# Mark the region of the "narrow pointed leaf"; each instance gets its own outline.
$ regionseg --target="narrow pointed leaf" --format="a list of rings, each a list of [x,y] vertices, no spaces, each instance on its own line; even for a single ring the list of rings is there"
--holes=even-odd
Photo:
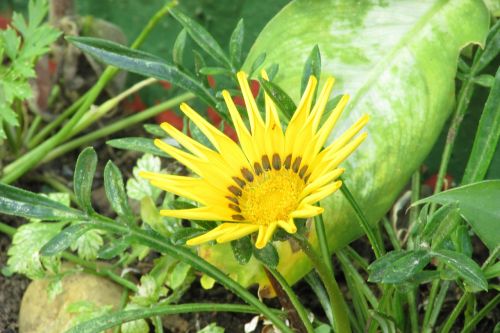
[[[230,243],[235,259],[242,265],[247,264],[250,259],[252,255],[252,251],[253,247],[249,236],[247,236],[236,240],[235,240]]]
[[[241,60],[243,40],[244,38],[244,22],[241,18],[231,35],[230,40],[229,48],[230,52],[230,59],[232,64],[234,68],[238,69],[241,65],[242,60]]]
[[[173,65],[160,58],[150,54],[132,49],[116,43],[101,39],[86,37],[67,37],[67,40],[82,50],[104,63],[132,72],[142,75],[168,81],[173,84],[192,92],[209,105],[215,106],[216,100],[205,87]]]
[[[94,212],[91,201],[93,180],[97,164],[97,155],[95,151],[92,147],[87,147],[79,155],[76,163],[73,180],[74,184],[74,190],[77,201],[82,208],[89,213]]]
[[[28,218],[35,218],[44,220],[57,221],[77,220],[86,218],[83,212],[71,208],[47,198],[47,197],[12,186],[0,183],[0,213]]]
[[[105,143],[115,148],[153,154],[154,155],[164,157],[169,157],[168,155],[154,145],[153,140],[151,139],[140,137],[131,137],[127,138],[124,138],[109,140]]]
[[[296,109],[296,106],[292,99],[278,86],[275,83],[263,80],[259,80],[261,85],[269,96],[282,112],[284,117],[289,121],[293,115]]]
[[[91,224],[87,223],[77,223],[79,224],[74,224],[62,230],[59,234],[54,237],[46,244],[42,248],[40,252],[43,256],[50,256],[55,255],[65,250],[71,246],[77,239],[91,229],[95,228],[95,226]]]
[[[403,283],[413,278],[417,273],[421,272],[431,259],[428,251],[424,250],[404,251],[400,250],[391,252],[377,260],[368,267],[369,273],[370,271],[369,281],[373,282],[388,283]]]
[[[474,261],[465,255],[461,253],[448,250],[443,249],[439,250],[433,250],[432,255],[447,265],[452,269],[470,285],[476,288],[484,290],[488,290],[488,285],[484,274],[478,264]]]
[[[183,61],[184,51],[186,43],[187,38],[187,34],[185,29],[183,29],[178,35],[174,43],[173,49],[172,52],[172,58],[174,63],[178,66],[183,66]]]
[[[480,119],[473,146],[462,181],[462,185],[483,180],[489,168],[500,138],[500,67],[495,76],[494,83],[491,89],[482,114]],[[500,40],[500,31],[498,36]]]
[[[170,12],[175,19],[181,24],[193,40],[209,55],[215,60],[221,64],[231,68],[231,64],[225,53],[217,42],[207,30],[199,24],[181,12],[175,9]]]
[[[131,209],[128,202],[128,197],[127,197],[121,172],[115,164],[110,160],[106,165],[104,172],[104,183],[106,195],[113,209],[118,215],[118,216],[123,217],[128,224],[133,224],[135,220]]]
[[[302,77],[301,88],[301,96],[305,91],[310,75],[315,76],[318,81],[320,80],[321,68],[321,56],[320,51],[318,45],[315,45],[305,63]]]

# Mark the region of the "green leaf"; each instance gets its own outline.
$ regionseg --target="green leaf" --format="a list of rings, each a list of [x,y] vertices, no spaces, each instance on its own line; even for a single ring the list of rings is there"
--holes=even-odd
[[[455,231],[453,235],[452,234],[452,238],[455,248],[456,251],[464,254],[469,257],[471,257],[473,252],[472,243],[471,236],[470,238],[469,231],[469,227],[466,225],[460,225]]]
[[[34,218],[43,220],[58,221],[78,220],[85,219],[85,215],[83,212],[76,210],[54,201],[42,195],[36,194],[25,190],[1,183],[0,184],[0,212],[5,214],[19,216],[27,218]]]
[[[292,99],[278,86],[275,83],[264,80],[259,81],[265,91],[282,112],[282,115],[289,121],[292,117],[296,109],[296,106]]]
[[[79,257],[85,260],[95,260],[97,257],[100,249],[103,244],[103,240],[101,236],[101,230],[90,230],[77,238],[76,241],[72,244],[71,248],[73,251],[77,251]]]
[[[173,84],[192,92],[209,105],[215,106],[217,102],[208,90],[200,83],[164,60],[153,55],[140,51],[135,50],[106,40],[86,37],[67,37],[67,40],[83,51],[103,62],[131,72],[146,76],[168,81]]]
[[[200,69],[199,72],[200,73],[204,75],[223,75],[232,76],[233,73],[229,70],[225,68],[221,67],[204,67]]]
[[[8,251],[9,258],[7,262],[9,269],[17,273],[23,274],[32,279],[39,279],[44,277],[46,270],[57,273],[60,261],[58,257],[42,257],[39,252],[45,244],[58,234],[64,225],[64,223],[43,223],[31,223],[20,226],[14,235],[11,246]]]
[[[496,263],[492,265],[487,267],[484,271],[485,278],[488,279],[496,278],[500,277],[500,261],[497,261]]]
[[[185,29],[182,29],[180,33],[178,35],[175,41],[172,51],[172,58],[174,63],[178,66],[183,66],[183,62],[184,52],[185,47],[187,38],[187,34]]]
[[[203,328],[196,333],[224,333],[225,331],[225,329],[221,327],[217,326],[217,324],[215,323],[211,323]]]
[[[440,250],[433,250],[431,254],[456,272],[459,276],[463,278],[465,282],[474,287],[483,290],[488,290],[488,285],[484,274],[478,264],[464,254],[458,252],[442,249]]]
[[[137,160],[136,166],[133,168],[133,172],[134,178],[130,178],[127,182],[126,189],[127,187],[127,195],[131,198],[139,201],[146,197],[150,197],[154,200],[156,200],[160,194],[161,190],[151,185],[148,180],[139,176],[140,171],[145,171],[157,173],[160,173],[161,167],[161,160],[157,157],[147,153]]]
[[[302,95],[306,88],[310,76],[314,76],[318,81],[320,80],[321,70],[321,56],[320,51],[318,45],[315,45],[305,63],[303,71],[302,78],[300,94]]]
[[[155,146],[153,140],[151,139],[140,137],[130,137],[126,138],[114,139],[106,141],[106,145],[107,144],[115,148],[127,150],[135,151],[152,154],[157,156],[166,157],[170,157],[161,150]]]
[[[442,207],[434,213],[427,224],[426,224],[422,233],[422,240],[426,241],[431,243],[433,249],[439,247],[444,239],[450,236],[451,232],[456,226],[460,220],[459,217],[459,211],[458,207],[456,203],[451,203]]]
[[[78,157],[76,164],[73,178],[75,195],[80,206],[89,213],[93,213],[94,211],[91,200],[92,200],[92,186],[97,164],[97,155],[95,151],[92,147],[87,147],[82,151]]]
[[[209,32],[199,24],[181,12],[175,9],[170,11],[172,15],[184,28],[193,40],[209,55],[220,64],[231,68],[231,63],[222,49],[215,39],[211,36]]]
[[[249,77],[252,77],[255,72],[262,67],[267,55],[264,51],[263,53],[262,53],[258,56],[252,64],[251,68],[249,72]]]
[[[278,264],[280,259],[277,251],[275,247],[270,243],[268,243],[264,248],[260,249],[253,247],[253,253],[256,259],[257,259],[263,263],[267,266],[272,268],[276,268]]]
[[[497,69],[493,86],[491,89],[480,119],[473,146],[461,184],[467,184],[483,180],[489,168],[500,138],[500,69]],[[500,48],[500,31],[498,35],[499,41]]]
[[[369,281],[380,283],[395,283],[393,284],[403,283],[414,277],[417,273],[421,272],[430,260],[430,256],[427,250],[421,250],[407,251],[399,250],[390,252],[372,263],[368,268],[369,272],[370,272]]]
[[[90,230],[96,227],[91,224],[87,223],[79,223],[68,226],[64,229],[58,234],[54,237],[41,248],[40,254],[44,256],[52,256],[58,254],[63,251],[70,247],[78,238]]]
[[[132,296],[131,299],[133,303],[143,306],[149,306],[156,303],[161,297],[167,295],[167,289],[161,285],[157,283],[154,277],[150,275],[143,275],[140,280],[140,284],[137,291],[136,295]]]
[[[144,124],[143,127],[145,130],[147,132],[151,134],[156,137],[163,138],[167,137],[167,133],[158,125],[152,124]]]
[[[98,251],[97,257],[105,260],[109,260],[114,258],[119,255],[124,253],[127,248],[129,247],[131,242],[129,238],[125,237],[111,241],[109,244],[107,244],[100,248],[99,253]]]
[[[478,73],[482,70],[497,56],[500,51],[500,22],[497,21],[490,31],[488,35],[485,49],[480,53],[480,57],[475,63],[474,70],[474,74]]]
[[[235,240],[230,243],[233,254],[236,260],[242,265],[243,265],[247,264],[250,259],[252,255],[253,246],[249,236],[248,236]]]
[[[189,227],[184,227],[186,228],[179,228],[172,234],[171,239],[174,244],[183,245],[187,242],[186,241],[190,239],[200,235],[206,232],[206,230],[205,229]]]
[[[188,275],[191,270],[191,266],[183,262],[178,262],[169,276],[169,281],[168,286],[173,290],[175,290],[184,284]]]
[[[113,209],[119,216],[124,218],[130,225],[134,224],[135,220],[131,209],[129,205],[128,200],[125,189],[121,172],[118,168],[112,161],[108,161],[104,170],[104,183],[106,195]]]
[[[461,214],[464,218],[471,226],[473,230],[489,249],[492,250],[500,244],[500,233],[498,233],[498,229],[500,218],[500,206],[497,199],[500,198],[500,180],[492,180],[490,181],[485,181],[463,186],[442,192],[427,198],[417,201],[414,205],[430,202],[442,204],[457,203]]]
[[[230,52],[230,59],[233,67],[237,69],[240,67],[241,63],[242,49],[244,34],[244,23],[243,19],[240,19],[237,25],[233,31],[230,38],[229,48]]]

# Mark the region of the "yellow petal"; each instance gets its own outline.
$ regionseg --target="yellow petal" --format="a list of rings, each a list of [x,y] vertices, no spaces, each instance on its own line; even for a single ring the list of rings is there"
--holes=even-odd
[[[342,183],[341,181],[336,181],[336,182],[328,184],[312,194],[306,197],[302,200],[302,203],[307,204],[312,204],[319,201],[328,196],[336,191],[341,187]]]
[[[221,207],[208,206],[206,207],[201,207],[189,209],[160,210],[160,215],[168,217],[180,218],[181,219],[203,220],[220,221],[218,220],[227,221],[232,221],[233,219],[231,216],[234,212],[227,208]]]
[[[335,80],[333,77],[329,77],[325,83],[318,99],[312,111],[310,116],[313,120],[312,128],[313,132],[316,132],[325,109],[327,103],[331,93]]]
[[[276,229],[278,224],[277,222],[273,222],[275,223],[270,223],[266,228],[264,233],[262,237],[259,237],[258,238],[255,244],[256,248],[261,249],[265,247],[270,240]],[[260,230],[259,232],[259,236],[260,236]]]
[[[192,246],[201,244],[214,240],[221,235],[225,234],[225,233],[233,231],[237,226],[236,224],[232,223],[224,223],[220,225],[209,231],[208,232],[194,238],[188,240],[186,243],[188,246]]]
[[[281,221],[283,220],[278,221],[278,226],[279,226],[286,231],[291,234],[294,234],[297,230],[297,228],[292,218],[288,221]]]
[[[327,172],[320,176],[319,178],[315,179],[310,179],[310,183],[304,188],[302,195],[306,196],[315,191],[319,188],[332,181],[338,178],[345,170],[344,168],[340,168],[336,169],[332,170],[334,171]]]
[[[307,218],[321,214],[324,210],[322,207],[314,206],[308,204],[302,203],[296,211],[292,212],[291,217],[296,218]]]
[[[232,241],[246,236],[258,230],[260,226],[253,224],[246,224],[234,223],[239,226],[238,227],[237,229],[233,230],[222,235],[216,238],[217,243],[223,243]]]

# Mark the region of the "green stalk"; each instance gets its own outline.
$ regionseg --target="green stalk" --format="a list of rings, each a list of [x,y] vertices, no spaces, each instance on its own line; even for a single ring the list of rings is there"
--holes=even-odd
[[[58,133],[32,150],[4,168],[4,176],[0,181],[7,183],[11,183],[20,177],[29,170],[36,166],[44,157],[58,145],[69,137],[73,129],[88,110],[92,104],[97,98],[110,80],[116,75],[118,69],[114,67],[107,67],[97,82],[89,92],[82,104],[70,120],[60,129]],[[172,7],[176,5],[175,1],[169,3],[156,13],[140,34],[132,45],[132,48],[137,48],[144,40],[158,22],[160,18],[166,14]]]
[[[462,333],[468,333],[472,331],[475,327],[479,321],[491,311],[496,308],[496,307],[500,302],[500,294],[498,294],[489,302],[473,317],[471,319],[464,327],[461,332]]]
[[[471,296],[471,294],[467,292],[462,295],[462,296],[459,301],[455,306],[451,314],[450,314],[442,328],[441,327],[440,333],[447,333],[450,331],[461,312]]]
[[[246,305],[234,304],[197,303],[183,304],[177,305],[163,304],[155,305],[149,308],[136,310],[127,310],[105,315],[94,319],[76,326],[69,330],[67,333],[89,333],[100,332],[126,322],[148,318],[154,316],[159,316],[175,314],[189,313],[193,312],[197,313],[206,312],[224,312],[245,313],[260,314],[254,307]],[[281,314],[281,311],[275,310],[271,312],[276,315]],[[287,328],[286,332],[294,333]]]
[[[42,120],[42,117],[38,114],[37,114],[34,119],[31,123],[29,128],[27,132],[25,137],[24,142],[29,142],[33,136],[36,131],[37,131],[40,124]]]
[[[120,302],[118,310],[121,311],[125,308],[126,304],[127,304],[129,292],[126,288],[122,293],[121,295]],[[113,333],[120,333],[120,326],[116,326],[113,330]]]
[[[423,331],[426,332],[430,333],[434,331],[434,327],[439,314],[441,310],[443,304],[450,285],[450,281],[443,281],[440,285],[439,293],[438,293],[433,305],[433,308],[429,317],[428,321],[425,326]]]
[[[349,310],[342,294],[333,274],[331,274],[328,268],[318,253],[313,248],[307,239],[301,235],[295,234],[291,236],[297,240],[301,248],[311,261],[314,267],[318,273],[321,279],[324,284],[331,302],[332,310],[332,314],[335,323],[334,327],[336,332],[348,333],[351,332],[349,317]]]
[[[15,234],[17,229],[2,222],[0,222],[0,232],[5,234],[11,237]]]
[[[377,259],[381,257],[383,252],[383,245],[379,243],[379,242],[373,230],[370,226],[368,221],[361,208],[355,199],[344,181],[341,187],[342,193],[348,201],[355,212],[359,222],[363,230],[366,234],[369,240],[371,246]]]
[[[95,263],[86,261],[77,256],[74,255],[68,252],[63,252],[61,256],[63,258],[88,270],[93,274],[100,276],[106,277],[118,284],[134,292],[138,292],[137,286],[132,282],[116,274],[112,271],[104,267],[100,266]]]
[[[45,163],[70,151],[78,147],[95,141],[96,140],[124,129],[141,122],[147,119],[151,118],[167,109],[193,98],[195,96],[191,93],[185,93],[140,112],[126,118],[120,120],[90,133],[70,141],[52,150],[40,163]]]
[[[75,112],[77,111],[80,106],[87,97],[88,95],[88,91],[76,101],[62,113],[56,118],[49,123],[37,134],[31,139],[29,139],[27,146],[29,150],[38,145],[58,126],[67,118]]]
[[[246,302],[266,317],[280,330],[284,333],[294,333],[279,317],[257,298],[253,295],[245,288],[235,281],[230,278],[223,272],[216,267],[204,260],[187,248],[183,246],[175,245],[165,238],[157,234],[136,228],[132,228],[124,225],[118,224],[115,221],[99,215],[92,216],[91,223],[96,224],[96,227],[107,231],[130,235],[134,238],[141,244],[146,246],[159,252],[168,254],[174,258],[188,264],[211,277],[231,290]],[[201,312],[200,308],[197,308],[192,311]]]
[[[90,110],[82,117],[78,123],[73,129],[69,137],[71,137],[82,131],[94,123],[108,113],[112,109],[116,107],[119,103],[132,94],[153,83],[157,82],[157,80],[153,78],[148,78],[137,83],[123,92],[116,96],[108,100],[104,103],[98,107],[94,108]]]
[[[308,333],[314,333],[314,329],[309,319],[307,311],[299,300],[297,296],[291,287],[282,275],[276,269],[266,266],[266,268],[274,277],[280,285],[285,292],[297,313],[305,328]]]

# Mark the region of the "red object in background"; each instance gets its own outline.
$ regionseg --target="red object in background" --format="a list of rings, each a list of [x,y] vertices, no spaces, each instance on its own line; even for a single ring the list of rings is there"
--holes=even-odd
[[[133,99],[126,99],[122,104],[124,108],[126,111],[137,112],[143,111],[146,107],[145,103],[144,103],[139,95],[140,94],[135,93],[132,98]]]
[[[158,82],[160,83],[160,85],[166,90],[168,90],[172,87],[171,83],[167,81],[162,80]]]
[[[430,187],[434,190],[435,190],[437,183],[438,176],[439,175],[435,174],[427,178],[424,182],[424,184]],[[454,181],[453,177],[447,174],[446,174],[444,178],[442,191],[446,190],[452,187]]]
[[[11,20],[10,19],[10,18],[5,17],[1,15],[0,16],[0,30],[4,30],[7,29],[8,25],[9,25]]]
[[[178,115],[172,110],[169,109],[155,116],[155,119],[156,123],[160,124],[164,122],[168,122],[169,123],[181,132],[183,129],[184,122],[182,117]]]

